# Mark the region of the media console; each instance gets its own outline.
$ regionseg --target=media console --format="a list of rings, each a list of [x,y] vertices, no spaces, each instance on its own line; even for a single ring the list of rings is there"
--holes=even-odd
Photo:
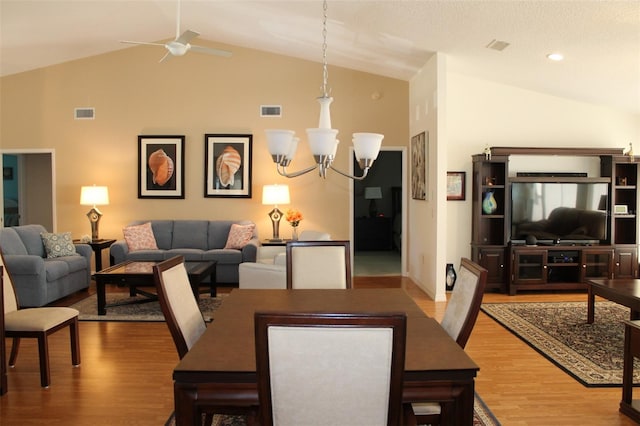
[[[638,168],[639,158],[623,155],[623,149],[573,148],[526,148],[492,147],[489,153],[473,155],[472,234],[471,242],[472,259],[488,270],[487,289],[512,294],[526,290],[570,290],[587,289],[586,280],[601,278],[638,278],[638,222],[637,218],[638,198]],[[556,178],[561,182],[572,181],[589,184],[597,183],[606,187],[604,202],[589,207],[590,223],[597,219],[600,227],[605,226],[604,232],[594,232],[594,228],[587,224],[583,228],[589,228],[589,232],[582,230],[586,237],[582,238],[564,232],[557,237],[543,237],[548,229],[539,230],[544,232],[529,236],[529,231],[511,235],[519,216],[513,216],[512,183],[536,180],[542,182],[553,182]],[[597,157],[600,163],[600,175],[595,177],[569,176],[560,171],[552,176],[523,176],[509,173],[509,159],[513,155]],[[497,207],[490,210],[484,207],[482,202],[490,196],[494,199]],[[589,189],[582,192],[593,192]]]

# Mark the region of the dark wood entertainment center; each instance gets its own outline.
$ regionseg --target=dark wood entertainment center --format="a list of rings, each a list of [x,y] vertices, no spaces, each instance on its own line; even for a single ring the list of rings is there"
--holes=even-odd
[[[489,154],[473,155],[472,226],[472,259],[489,270],[486,289],[515,295],[518,291],[531,290],[560,290],[587,289],[586,280],[601,278],[638,278],[638,219],[637,215],[638,191],[638,158],[623,154],[623,149],[573,148],[538,148],[492,147]],[[518,178],[509,174],[509,160],[511,155],[600,157],[600,177],[573,177],[570,182],[606,182],[608,186],[608,202],[602,214],[606,216],[606,238],[602,240],[552,240],[530,241],[511,239],[511,186],[513,182],[536,179]],[[490,208],[482,209],[488,192],[492,192],[495,203],[494,211]],[[536,180],[543,182],[556,182],[566,181],[567,177],[546,176]]]

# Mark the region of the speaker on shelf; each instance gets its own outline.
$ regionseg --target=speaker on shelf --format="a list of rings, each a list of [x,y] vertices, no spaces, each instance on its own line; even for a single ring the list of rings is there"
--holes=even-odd
[[[537,238],[533,235],[528,235],[526,238],[526,245],[533,246],[537,245]]]

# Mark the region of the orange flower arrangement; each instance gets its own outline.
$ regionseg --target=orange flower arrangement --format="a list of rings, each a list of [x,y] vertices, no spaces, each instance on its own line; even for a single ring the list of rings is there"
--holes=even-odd
[[[299,223],[303,218],[302,214],[296,209],[288,209],[286,213],[286,219],[290,224],[292,227],[296,227],[300,224]]]

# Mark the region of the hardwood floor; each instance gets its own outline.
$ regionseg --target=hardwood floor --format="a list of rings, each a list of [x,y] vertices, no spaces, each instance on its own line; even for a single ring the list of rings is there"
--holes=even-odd
[[[179,359],[166,325],[161,323],[80,322],[82,360],[80,368],[72,368],[68,333],[60,332],[49,337],[52,387],[43,390],[39,384],[37,346],[33,339],[23,340],[16,367],[9,371],[9,392],[0,398],[0,424],[8,426],[19,425],[162,425],[173,410],[172,370]],[[503,425],[634,425],[632,421],[617,411],[622,388],[586,388],[544,358],[516,337],[481,312],[466,349],[469,354],[480,367],[475,388]],[[435,303],[408,279],[397,277],[355,277],[355,287],[404,287],[426,313],[438,319],[442,318],[447,303]],[[484,300],[490,302],[586,300],[586,293],[504,295],[487,293]],[[81,293],[58,304],[70,304],[87,293]]]

